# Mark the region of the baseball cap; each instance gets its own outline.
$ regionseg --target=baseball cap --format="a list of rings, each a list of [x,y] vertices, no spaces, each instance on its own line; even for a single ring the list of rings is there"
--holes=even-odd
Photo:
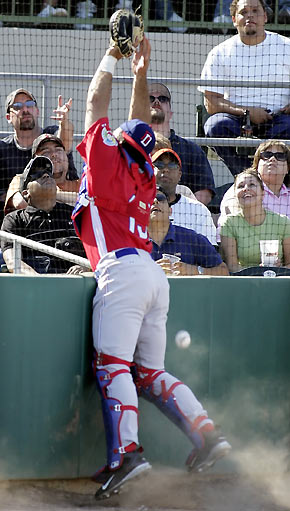
[[[161,192],[166,198],[168,203],[170,202],[169,197],[167,193],[162,187],[163,186],[161,186],[157,184],[156,187],[156,196],[158,192]]]
[[[32,157],[34,157],[37,151],[43,143],[52,141],[56,143],[60,146],[65,150],[64,144],[63,143],[61,139],[55,135],[51,134],[44,133],[37,137],[34,141],[32,147]]]
[[[179,156],[173,149],[169,148],[164,148],[159,150],[152,155],[152,162],[154,162],[163,154],[169,153],[174,155],[180,166],[181,168],[182,166],[181,160]]]
[[[168,98],[171,104],[171,93],[169,89],[164,83],[160,82],[151,82],[149,83],[148,84],[148,88],[149,94],[157,89],[160,93]]]
[[[21,88],[20,88],[11,92],[7,97],[5,103],[5,110],[8,114],[10,106],[14,103],[15,99],[15,98],[18,94],[23,93],[25,94],[33,100],[36,104],[37,106],[37,102],[35,96],[29,91],[25,89]]]
[[[122,131],[123,138],[131,145],[142,154],[145,159],[150,161],[150,154],[153,149],[155,145],[155,137],[154,132],[150,126],[146,123],[138,119],[132,119],[134,120],[129,120],[123,123],[120,127]]]
[[[22,191],[26,190],[28,183],[41,177],[45,173],[49,173],[53,177],[53,165],[50,159],[44,156],[36,156],[35,158],[31,159],[25,168],[22,174],[23,180]]]

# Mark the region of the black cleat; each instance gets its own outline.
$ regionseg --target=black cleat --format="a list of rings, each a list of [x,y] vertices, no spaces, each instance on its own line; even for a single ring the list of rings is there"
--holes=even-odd
[[[143,472],[148,470],[152,468],[149,462],[141,455],[139,451],[135,451],[124,455],[124,460],[122,466],[117,470],[112,472],[108,472],[107,479],[97,491],[94,497],[98,500],[109,498],[113,494],[117,494],[123,485],[128,481],[136,477]]]
[[[203,472],[212,466],[213,466],[216,461],[229,453],[231,449],[231,445],[227,442],[226,438],[219,433],[215,429],[214,431],[203,433],[205,444],[203,448],[199,449],[194,448],[188,457],[186,461],[187,466],[189,471],[198,472]]]

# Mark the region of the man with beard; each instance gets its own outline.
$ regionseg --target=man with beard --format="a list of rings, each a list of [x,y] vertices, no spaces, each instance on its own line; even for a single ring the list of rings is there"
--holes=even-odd
[[[237,137],[241,135],[241,127],[247,110],[249,113],[253,135],[260,138],[275,139],[290,139],[290,94],[289,90],[290,74],[290,42],[289,38],[264,30],[267,19],[266,5],[264,0],[233,0],[230,8],[233,24],[239,33],[210,50],[201,75],[201,79],[218,80],[231,80],[238,84],[243,81],[266,82],[286,83],[289,87],[246,87],[214,86],[207,85],[199,88],[204,94],[205,107],[210,115],[204,126],[205,134],[211,137]],[[248,156],[238,155],[234,147],[229,147],[222,145],[215,148],[216,152],[224,161],[234,176],[250,165]]]
[[[149,91],[151,114],[151,123],[154,130],[161,133],[170,140],[172,148],[180,157],[182,164],[182,175],[180,183],[189,187],[199,201],[206,205],[210,202],[215,192],[215,185],[212,171],[204,151],[194,142],[176,135],[175,131],[170,128],[170,123],[173,113],[171,109],[171,94],[168,88],[165,84],[158,82],[151,82],[149,85]]]
[[[71,150],[73,135],[73,124],[68,120],[68,115],[73,99],[69,99],[63,106],[61,96],[58,97],[58,105],[52,118],[58,121],[59,125],[52,125],[43,129],[38,125],[39,113],[36,99],[31,92],[23,88],[19,88],[8,95],[5,102],[6,118],[8,123],[12,125],[14,129],[14,133],[0,141],[0,218],[2,213],[5,199],[5,195],[11,180],[15,175],[23,172],[32,155],[32,145],[35,139],[43,133],[57,134],[62,141],[67,153]],[[69,179],[77,179],[78,175],[73,162],[72,153],[68,154],[69,160]]]

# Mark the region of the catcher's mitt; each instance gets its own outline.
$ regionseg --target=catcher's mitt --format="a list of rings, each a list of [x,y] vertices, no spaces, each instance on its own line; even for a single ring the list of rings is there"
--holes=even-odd
[[[143,39],[144,29],[142,16],[123,9],[118,10],[111,16],[109,26],[111,36],[110,45],[118,47],[123,57],[130,57]]]

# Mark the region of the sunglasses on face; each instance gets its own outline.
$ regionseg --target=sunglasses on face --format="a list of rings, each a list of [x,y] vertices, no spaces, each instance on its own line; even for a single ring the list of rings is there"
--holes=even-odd
[[[263,160],[268,160],[272,157],[274,156],[277,161],[287,161],[287,153],[283,152],[277,152],[265,151],[261,153],[260,156]]]
[[[32,100],[28,100],[24,102],[16,102],[14,103],[9,107],[16,111],[18,111],[22,109],[25,105],[27,108],[31,108],[36,106],[36,102]]]
[[[51,177],[53,177],[53,174],[51,170],[49,169],[40,169],[35,171],[29,176],[29,180],[32,181],[34,181],[40,178],[44,175],[47,174]]]
[[[162,170],[166,168],[169,170],[177,170],[180,168],[178,163],[176,162],[170,162],[166,163],[162,161],[158,161],[154,162],[154,165],[157,169]]]
[[[154,96],[150,95],[150,97],[149,95],[150,103],[154,103],[157,98],[160,103],[165,103],[169,102],[169,98],[165,96],[161,95],[162,96]]]
[[[167,203],[167,198],[164,194],[160,193],[157,193],[155,198],[157,198],[155,199],[159,202],[164,202],[166,201]]]

